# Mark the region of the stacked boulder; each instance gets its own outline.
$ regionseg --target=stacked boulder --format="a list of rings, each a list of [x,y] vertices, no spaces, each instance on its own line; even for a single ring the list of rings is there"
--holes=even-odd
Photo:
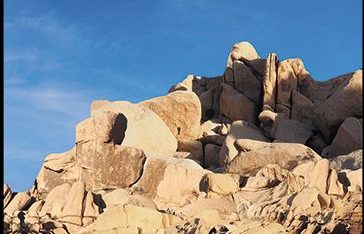
[[[361,233],[362,183],[362,70],[346,74],[324,82],[314,81],[300,59],[289,59],[280,61],[274,52],[263,60],[249,42],[241,42],[234,45],[228,57],[226,70],[223,75],[211,78],[190,75],[182,82],[171,87],[167,95],[136,103],[100,100],[94,101],[90,108],[90,117],[80,122],[75,129],[75,145],[66,153],[48,154],[31,190],[15,194],[8,185],[4,185],[4,232],[105,233],[274,233]]]

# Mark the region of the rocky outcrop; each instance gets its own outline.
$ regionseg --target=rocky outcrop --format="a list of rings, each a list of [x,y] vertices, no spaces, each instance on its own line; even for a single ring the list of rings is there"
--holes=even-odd
[[[135,104],[123,101],[96,100],[91,105],[90,116],[75,127],[75,144],[68,152],[51,154],[46,157],[33,186],[29,191],[15,193],[4,183],[4,233],[238,233],[361,233],[362,210],[362,111],[361,106],[362,70],[345,74],[327,81],[315,81],[305,67],[301,59],[296,58],[279,61],[277,54],[271,53],[263,60],[249,42],[241,42],[234,45],[228,57],[227,65],[223,75],[210,78],[191,75],[181,82],[171,87],[168,94]]]

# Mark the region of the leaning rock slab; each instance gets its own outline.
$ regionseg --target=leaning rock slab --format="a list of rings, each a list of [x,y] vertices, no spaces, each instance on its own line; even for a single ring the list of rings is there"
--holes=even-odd
[[[254,124],[257,119],[257,108],[254,103],[247,98],[244,94],[237,91],[231,86],[227,84],[222,84],[222,91],[220,99],[220,115],[223,117],[228,119],[232,121],[239,120],[243,120],[250,123]]]
[[[137,105],[146,107],[150,109],[156,113],[166,124],[175,137],[179,140],[194,140],[198,137],[200,128],[201,112],[201,104],[198,97],[194,92],[182,91],[176,91],[164,96],[155,98],[141,102]]]
[[[334,157],[340,155],[344,155],[354,151],[362,148],[362,134],[363,136],[362,129],[362,124],[357,118],[349,117],[343,122],[339,128],[337,133],[331,144],[329,151],[329,155],[330,157]]]
[[[314,122],[318,127],[324,136],[329,139],[332,139],[340,125],[346,118],[351,117],[362,117],[362,70],[357,70],[354,74],[347,85],[344,83],[339,87],[337,91],[324,102],[315,109],[314,114]]]

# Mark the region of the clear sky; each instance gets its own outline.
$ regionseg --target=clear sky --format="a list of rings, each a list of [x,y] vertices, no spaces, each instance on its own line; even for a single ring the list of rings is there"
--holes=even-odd
[[[47,154],[64,152],[73,147],[75,124],[88,117],[91,101],[97,99],[139,101],[166,94],[170,86],[184,79],[188,73],[210,77],[220,75],[224,72],[227,56],[233,43],[246,40],[252,43],[261,57],[266,58],[270,52],[276,52],[280,60],[296,57],[302,58],[307,69],[316,80],[325,80],[361,68],[362,60],[362,0],[331,1],[303,0],[297,1],[233,1],[201,0],[189,1],[165,0],[133,1],[129,0],[99,1],[73,0],[5,0],[4,48],[5,142],[4,162],[5,180],[16,192],[30,188]]]

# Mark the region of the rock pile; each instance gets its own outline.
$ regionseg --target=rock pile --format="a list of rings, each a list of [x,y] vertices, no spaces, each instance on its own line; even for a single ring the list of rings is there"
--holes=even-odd
[[[91,105],[90,117],[76,125],[75,145],[65,153],[47,155],[31,190],[15,193],[8,185],[4,184],[4,233],[30,232],[75,233],[290,233],[361,233],[362,225],[362,70],[340,76],[324,82],[315,81],[305,68],[302,60],[296,58],[279,61],[277,54],[271,53],[263,60],[249,42],[241,42],[234,45],[228,57],[226,70],[222,76],[210,78],[190,75],[182,82],[171,87],[167,95],[135,104],[124,101],[111,102],[104,100],[94,101]]]

